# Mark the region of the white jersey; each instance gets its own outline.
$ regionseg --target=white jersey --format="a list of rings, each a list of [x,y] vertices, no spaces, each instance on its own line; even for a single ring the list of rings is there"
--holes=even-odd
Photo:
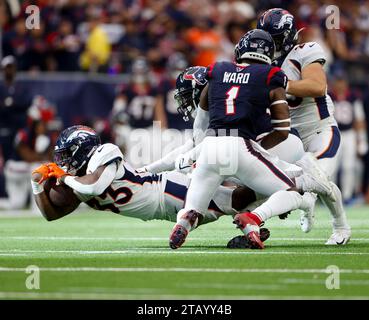
[[[190,179],[184,175],[177,172],[165,172],[161,174],[150,174],[152,173],[139,174],[123,159],[123,155],[120,150],[116,145],[108,143],[101,146],[95,151],[88,164],[87,170],[87,174],[94,172],[100,166],[109,164],[116,161],[119,166],[115,177],[112,183],[101,195],[97,196],[87,195],[75,192],[78,198],[93,208],[97,210],[111,211],[121,215],[147,220],[157,219],[164,220],[176,221],[177,212],[183,207]],[[219,215],[213,212],[221,213],[234,214],[234,210],[231,208],[232,190],[222,187],[217,192],[212,202],[210,203],[208,213],[206,213],[205,222],[215,221]]]
[[[329,125],[329,126],[336,125],[333,115],[334,111],[334,105],[331,98],[327,93],[323,96],[314,98],[310,97],[303,98],[287,95],[290,109],[291,121],[291,127],[297,129],[302,139],[303,139],[308,135],[319,130],[322,126]],[[326,57],[320,45],[314,41],[297,45],[291,50],[282,63],[281,68],[290,80],[302,80],[301,72],[304,67],[312,63],[317,61],[324,64]]]
[[[88,164],[87,170],[87,174],[94,172],[99,166],[106,165],[116,160],[119,166],[115,178],[109,187],[99,196],[84,195],[79,193],[75,193],[79,199],[95,209],[111,211],[126,216],[136,217],[143,220],[154,219],[160,211],[160,186],[158,183],[161,178],[160,176],[147,174],[143,175],[137,175],[132,167],[123,160],[123,155],[120,150],[116,145],[108,143],[101,146],[95,151]]]

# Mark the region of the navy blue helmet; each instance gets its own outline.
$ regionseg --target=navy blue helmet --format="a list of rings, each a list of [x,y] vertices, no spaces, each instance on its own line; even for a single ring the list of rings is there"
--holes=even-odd
[[[86,126],[80,125],[76,125],[63,130],[60,134],[57,140],[54,150],[54,160],[56,164],[67,172],[73,175],[78,174],[78,171],[85,167],[96,149],[101,143],[100,138],[94,130]]]
[[[268,32],[273,37],[276,47],[276,51],[282,53],[282,55],[286,54],[296,45],[298,38],[298,33],[293,15],[288,11],[284,9],[278,8],[274,8],[264,12],[259,19],[257,24],[257,28]]]
[[[177,78],[176,83],[176,88],[174,94],[174,98],[177,104],[177,110],[183,117],[184,121],[189,121],[191,117],[196,109],[199,103],[202,90],[207,83],[207,67],[196,66],[188,68],[181,72]]]
[[[273,39],[269,33],[262,30],[254,29],[247,32],[238,42],[235,47],[235,62],[240,63],[242,59],[256,60],[264,63],[271,64],[274,56],[275,49],[275,45]]]

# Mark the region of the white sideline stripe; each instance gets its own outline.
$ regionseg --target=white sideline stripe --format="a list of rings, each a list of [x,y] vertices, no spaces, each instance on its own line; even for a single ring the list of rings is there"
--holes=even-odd
[[[128,250],[99,250],[101,251],[93,250],[16,250],[9,250],[7,251],[1,250],[0,254],[11,256],[17,254],[21,253],[25,255],[44,254],[71,254],[88,255],[111,254],[132,254],[130,255],[143,254],[147,255],[150,254],[183,255],[210,255],[214,254],[235,255],[306,255],[359,255],[369,255],[369,252],[337,252],[333,251],[325,252],[288,251],[248,250],[222,251],[207,251],[197,250],[191,251],[182,249],[178,251],[174,251],[169,249],[165,250],[157,250],[150,248],[132,248]]]
[[[72,240],[94,240],[98,241],[105,240],[130,241],[130,240],[135,241],[167,241],[169,237],[72,237],[67,237],[45,236],[0,236],[0,239],[19,240]],[[326,241],[328,238],[297,238],[299,237],[293,238],[271,237],[267,240],[278,241]],[[189,240],[198,241],[209,240],[209,237],[194,237]],[[362,241],[369,242],[369,238],[351,238],[350,242],[351,241]]]
[[[288,279],[283,279],[279,281],[279,283],[286,284],[310,284],[314,285],[315,284],[320,284],[318,285],[325,283],[326,279],[320,279],[322,280],[316,279],[306,279],[290,278],[286,278]],[[364,286],[368,286],[369,284],[369,280],[364,280],[360,279],[362,280],[340,280],[340,284],[343,285],[349,285]]]
[[[224,295],[197,295],[163,294],[122,294],[100,293],[79,293],[57,292],[12,292],[2,291],[0,294],[0,298],[31,299],[75,299],[79,300],[92,299],[106,299],[111,300],[115,299],[124,300],[134,300],[138,299],[147,300],[204,300],[265,300],[269,299],[288,300],[301,300],[305,299],[320,300],[328,299],[349,300],[367,300],[369,296],[308,296],[310,295],[302,296],[293,296],[253,295],[255,296],[249,295],[230,296]]]
[[[128,268],[106,267],[42,267],[38,270],[45,272],[176,272],[201,273],[205,272],[220,273],[326,273],[326,269],[280,269],[276,268],[262,269],[249,268],[245,269],[233,268],[149,268],[145,267],[139,268],[126,267]],[[340,269],[340,273],[361,274],[369,274],[369,269]],[[0,267],[0,272],[25,272],[27,268],[11,267]]]

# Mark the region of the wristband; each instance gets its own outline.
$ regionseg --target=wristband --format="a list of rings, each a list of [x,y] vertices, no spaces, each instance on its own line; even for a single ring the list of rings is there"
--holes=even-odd
[[[42,193],[44,190],[43,184],[39,184],[39,183],[32,180],[31,181],[32,191],[34,195],[36,195]]]

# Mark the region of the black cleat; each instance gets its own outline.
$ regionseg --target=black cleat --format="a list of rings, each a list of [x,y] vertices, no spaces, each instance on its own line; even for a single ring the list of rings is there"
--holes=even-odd
[[[251,249],[251,246],[247,238],[243,235],[240,235],[233,238],[228,242],[227,247],[227,248],[234,249]],[[267,240],[270,236],[270,231],[266,228],[261,228],[260,231],[260,240],[263,242]]]

